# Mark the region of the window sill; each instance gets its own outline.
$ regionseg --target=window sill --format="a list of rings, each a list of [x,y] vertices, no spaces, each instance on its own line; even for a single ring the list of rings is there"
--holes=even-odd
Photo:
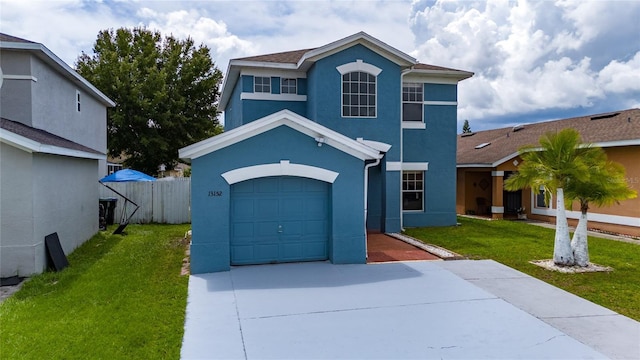
[[[402,129],[426,129],[426,125],[424,122],[412,121],[402,121]]]

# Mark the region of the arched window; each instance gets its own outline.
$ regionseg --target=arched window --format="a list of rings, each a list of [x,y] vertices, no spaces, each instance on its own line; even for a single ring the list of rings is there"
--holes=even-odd
[[[362,71],[354,71],[342,75],[342,117],[376,117],[376,106],[377,100],[376,95],[377,91],[376,80],[376,76]]]
[[[336,68],[342,77],[342,117],[377,117],[377,77],[382,71],[382,69],[358,59],[354,62],[341,65]]]

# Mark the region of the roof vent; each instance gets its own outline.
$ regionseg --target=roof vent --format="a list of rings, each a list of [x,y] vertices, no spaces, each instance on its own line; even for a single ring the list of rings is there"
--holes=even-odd
[[[620,114],[619,112],[615,113],[605,114],[602,115],[594,116],[589,119],[594,120],[606,119],[614,117]]]
[[[475,149],[481,149],[491,144],[490,142],[487,142],[480,144],[476,146],[475,145]]]
[[[513,126],[512,131],[515,132],[519,131],[524,129],[526,127],[522,124],[518,124],[518,125]]]
[[[475,133],[474,132],[471,132],[467,133],[463,133],[462,132],[461,137],[469,137],[475,135]]]

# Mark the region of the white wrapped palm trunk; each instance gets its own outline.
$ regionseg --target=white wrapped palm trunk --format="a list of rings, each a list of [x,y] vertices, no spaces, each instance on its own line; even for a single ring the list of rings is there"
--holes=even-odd
[[[553,260],[556,265],[567,266],[571,266],[575,263],[572,249],[564,202],[564,192],[562,188],[557,188],[556,211],[556,227],[554,247],[554,253]]]

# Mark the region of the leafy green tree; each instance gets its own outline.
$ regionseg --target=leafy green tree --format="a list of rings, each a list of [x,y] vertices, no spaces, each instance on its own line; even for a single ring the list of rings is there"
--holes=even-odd
[[[470,133],[472,132],[470,126],[469,122],[466,118],[463,124],[462,133]]]
[[[581,146],[580,134],[575,130],[570,128],[555,133],[551,132],[542,136],[539,141],[539,147],[528,146],[520,149],[520,155],[523,160],[516,173],[509,177],[505,182],[505,189],[513,191],[525,188],[538,189],[542,187],[545,191],[545,199],[548,205],[552,193],[556,191],[556,231],[555,235],[553,260],[555,264],[565,266],[574,265],[575,262],[571,246],[565,206],[565,198],[564,189],[570,182],[585,176],[588,172],[589,165],[582,159],[591,157],[594,148]]]
[[[76,63],[77,71],[116,103],[115,108],[108,109],[107,123],[108,151],[111,156],[125,155],[124,165],[154,175],[162,163],[168,168],[173,168],[177,163],[178,149],[221,132],[216,104],[219,97],[219,90],[222,74],[214,65],[208,48],[203,45],[196,47],[192,39],[180,40],[170,36],[163,38],[160,33],[143,28],[102,30],[98,35],[91,55],[82,52]]]
[[[599,206],[607,206],[615,204],[622,200],[635,198],[638,194],[627,185],[625,174],[625,170],[622,165],[608,160],[605,152],[600,148],[595,147],[582,159],[588,166],[588,172],[583,176],[570,181],[567,185],[565,196],[569,199],[575,199],[579,200],[581,214],[571,242],[576,264],[583,267],[588,266],[589,262],[589,257],[587,235],[587,215],[590,202]]]

